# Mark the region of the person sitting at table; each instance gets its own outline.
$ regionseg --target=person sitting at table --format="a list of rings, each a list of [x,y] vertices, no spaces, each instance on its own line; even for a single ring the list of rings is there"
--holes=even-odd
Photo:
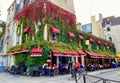
[[[80,75],[80,63],[78,62],[76,66],[77,67],[77,71]]]
[[[44,73],[47,75],[49,75],[49,72],[48,65],[45,65],[43,69]]]
[[[60,74],[63,74],[63,68],[61,63],[58,64],[58,69]]]
[[[80,68],[80,72],[83,73],[84,71],[84,67],[81,63]]]
[[[53,67],[52,66],[49,70],[49,76],[55,76],[55,68]]]
[[[54,64],[52,68],[52,69],[57,70],[57,66]]]

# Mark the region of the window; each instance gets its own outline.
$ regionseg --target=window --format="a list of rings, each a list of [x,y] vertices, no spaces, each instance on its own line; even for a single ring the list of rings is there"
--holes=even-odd
[[[90,45],[89,43],[88,48],[91,49],[92,47],[91,43]]]
[[[80,40],[79,42],[79,46],[83,46],[83,40]]]
[[[56,37],[55,34],[51,33],[50,38],[51,41],[56,41]]]
[[[110,27],[109,28],[108,26],[107,31],[110,31]]]
[[[2,32],[2,27],[0,27],[0,32]]]
[[[112,41],[112,37],[109,37],[109,40]]]
[[[97,47],[97,49],[100,49],[100,44],[98,44]]]
[[[106,39],[106,35],[104,35],[104,39]]]

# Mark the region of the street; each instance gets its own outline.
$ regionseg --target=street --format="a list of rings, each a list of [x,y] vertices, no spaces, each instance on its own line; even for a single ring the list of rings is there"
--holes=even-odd
[[[44,76],[38,77],[24,76],[15,76],[11,75],[8,73],[0,73],[0,83],[64,83],[62,82],[67,83],[75,83],[75,80],[71,78],[72,77],[68,74],[69,75],[58,75],[54,77],[50,77]],[[120,73],[120,69],[116,68],[118,69],[109,69],[96,71],[92,72],[88,72],[88,75],[91,75],[104,78],[114,80],[120,81],[120,75],[119,77]],[[96,80],[98,79],[92,77],[86,76],[86,83],[92,83]],[[81,79],[77,81],[80,83],[83,83],[83,78],[80,78]],[[120,82],[105,82],[108,83],[120,83]],[[103,81],[99,81],[101,82],[96,82],[99,83],[103,83]]]

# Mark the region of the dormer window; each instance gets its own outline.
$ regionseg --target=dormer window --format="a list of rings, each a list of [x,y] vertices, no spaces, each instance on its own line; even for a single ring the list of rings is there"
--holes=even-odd
[[[50,38],[51,41],[56,41],[57,39],[56,40],[56,35],[59,35],[60,34],[60,30],[58,28],[50,27],[50,33],[51,31]]]
[[[89,44],[88,48],[93,48],[92,42],[93,44],[94,40],[93,38],[89,38],[89,40],[90,44]]]
[[[100,48],[101,41],[97,40],[96,42],[97,46],[97,49],[101,49]]]
[[[56,40],[56,35],[53,33],[51,33],[50,38],[51,41],[56,41],[57,39]]]
[[[83,46],[83,41],[84,37],[82,35],[78,35],[79,45],[82,46]]]

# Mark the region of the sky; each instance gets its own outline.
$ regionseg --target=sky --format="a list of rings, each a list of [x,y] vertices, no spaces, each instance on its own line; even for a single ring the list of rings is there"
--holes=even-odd
[[[11,4],[14,0],[0,0],[0,9],[1,13],[0,20],[6,21],[7,19],[7,10]]]
[[[96,19],[98,19],[98,16],[100,12],[103,16],[103,17],[114,16],[112,15],[116,16],[120,16],[120,8],[119,3],[120,5],[120,0],[72,0],[74,1],[75,11],[77,19],[77,22],[79,22],[83,24],[89,23],[90,21],[90,16],[96,15]],[[6,21],[7,19],[7,10],[10,5],[14,0],[0,0],[0,8],[2,16],[1,14],[0,18],[1,20]]]
[[[98,19],[98,16],[100,12],[103,16],[104,17],[114,16],[112,15],[116,16],[120,16],[120,0],[74,0],[74,5],[76,10],[77,22],[79,22],[83,24],[85,24],[89,22],[90,22],[90,17],[94,15],[96,15],[96,19]]]

